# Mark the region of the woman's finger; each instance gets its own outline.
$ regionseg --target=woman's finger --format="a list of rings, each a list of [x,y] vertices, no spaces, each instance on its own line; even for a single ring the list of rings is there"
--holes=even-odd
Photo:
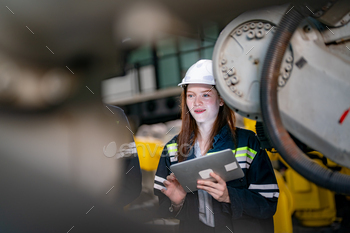
[[[224,202],[222,201],[229,203],[229,197],[228,200],[227,202],[227,197],[229,196],[225,195],[225,191],[222,191],[217,189],[211,188],[207,186],[199,186],[201,185],[197,186],[198,188],[203,190],[207,192],[215,199],[220,202]]]
[[[161,191],[164,195],[169,196],[168,191],[168,189],[167,188],[163,188],[162,190],[161,188]]]
[[[201,189],[208,192],[208,193],[214,197],[213,195],[220,195],[220,191],[214,188],[207,186],[197,185],[197,188]]]
[[[210,175],[212,177],[219,183],[222,184],[222,183],[226,183],[221,177],[213,172],[211,172]]]
[[[165,187],[169,186],[171,183],[167,180],[166,179],[163,183]]]
[[[173,173],[172,173],[166,177],[167,180],[172,181],[176,180],[176,178],[173,174],[172,176]]]
[[[177,180],[174,174],[175,173],[171,173],[169,176],[170,179],[173,180]]]
[[[198,180],[197,183],[198,184],[205,186],[212,187],[212,188],[216,188],[218,187],[218,183],[212,182],[214,181],[202,180]]]

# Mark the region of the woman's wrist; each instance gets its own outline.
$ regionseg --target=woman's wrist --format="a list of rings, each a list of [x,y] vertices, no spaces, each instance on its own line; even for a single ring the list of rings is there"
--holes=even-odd
[[[185,197],[179,202],[175,202],[171,201],[171,204],[175,207],[181,207],[179,206],[183,205],[184,201],[185,201]]]
[[[171,206],[169,207],[169,211],[171,212],[175,212],[173,211],[177,212],[182,209],[182,207],[185,201],[185,198],[183,198],[180,203],[176,203],[172,201],[171,202]]]

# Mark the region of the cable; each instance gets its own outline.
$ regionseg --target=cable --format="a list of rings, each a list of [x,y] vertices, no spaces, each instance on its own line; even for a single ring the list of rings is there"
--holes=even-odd
[[[274,146],[283,158],[293,169],[304,177],[317,185],[334,191],[339,193],[350,194],[350,176],[344,175],[322,167],[307,157],[296,145],[284,127],[279,112],[277,98],[277,82],[280,68],[286,48],[289,44],[290,39],[301,21],[308,16],[302,6],[297,6],[286,14],[283,17],[269,46],[265,59],[262,72],[260,90],[260,102],[263,121],[266,128],[266,132]]]

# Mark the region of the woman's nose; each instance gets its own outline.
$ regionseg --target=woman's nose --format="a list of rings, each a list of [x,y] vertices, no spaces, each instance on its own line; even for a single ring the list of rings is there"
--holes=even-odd
[[[196,96],[194,101],[194,105],[197,106],[198,106],[202,103],[201,98],[200,96]]]

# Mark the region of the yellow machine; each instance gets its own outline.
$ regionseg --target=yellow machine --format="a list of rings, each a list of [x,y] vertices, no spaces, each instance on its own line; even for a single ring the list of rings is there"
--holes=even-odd
[[[293,233],[292,219],[291,217],[295,209],[293,195],[280,172],[276,170],[274,170],[280,191],[276,213],[274,216],[274,223],[275,233]]]
[[[161,154],[164,146],[162,141],[157,139],[149,138],[135,137],[135,142],[138,154],[141,169],[148,171],[152,171],[156,170],[158,165]]]
[[[309,181],[297,173],[292,169],[288,168],[285,173],[286,182],[291,191],[294,200],[295,206],[295,217],[300,220],[301,224],[305,226],[313,227],[328,226],[332,224],[336,219],[336,209],[335,205],[334,192],[320,187]],[[317,162],[321,165],[323,163]]]
[[[336,220],[338,220],[336,216],[336,209],[334,196],[334,192],[320,187],[309,181],[300,175],[294,170],[287,165],[278,153],[274,153],[268,152],[271,161],[281,161],[287,168],[283,174],[275,169],[275,173],[280,190],[280,194],[276,213],[274,217],[275,232],[293,232],[292,221],[292,217],[293,213],[303,226],[314,227],[329,226]],[[255,132],[255,121],[245,118],[244,119],[244,123],[246,128]],[[320,166],[324,166],[320,160],[324,156],[318,152],[310,152],[309,155],[320,158],[315,160]],[[334,167],[336,164],[332,163]]]

